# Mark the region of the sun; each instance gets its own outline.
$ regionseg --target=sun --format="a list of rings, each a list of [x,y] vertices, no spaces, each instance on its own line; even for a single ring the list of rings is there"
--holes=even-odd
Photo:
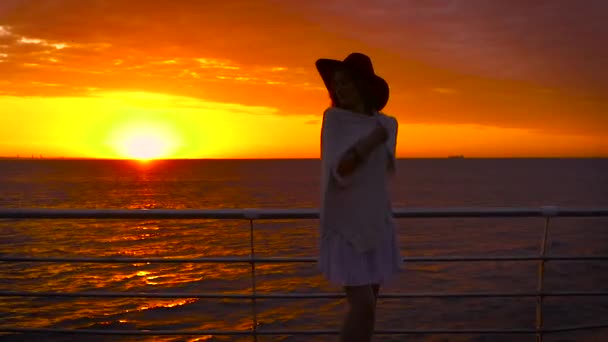
[[[124,145],[126,155],[134,159],[143,160],[157,159],[166,155],[167,147],[167,142],[158,136],[142,134],[138,134],[131,137],[126,140]]]
[[[171,157],[177,145],[177,140],[170,130],[165,126],[159,124],[143,123],[130,123],[117,129],[112,139],[112,144],[117,153],[120,157],[144,161]]]

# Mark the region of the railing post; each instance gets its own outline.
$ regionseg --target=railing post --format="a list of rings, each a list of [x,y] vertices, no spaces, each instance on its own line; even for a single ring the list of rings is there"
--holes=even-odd
[[[546,218],[542,242],[541,243],[540,255],[541,259],[539,262],[538,276],[537,289],[538,294],[537,298],[536,313],[536,342],[542,342],[543,338],[543,310],[542,312],[543,305],[543,301],[544,297],[542,293],[544,290],[544,268],[545,262],[544,258],[546,253],[546,249],[550,219],[547,215]]]
[[[249,218],[250,226],[250,253],[251,261],[250,259],[251,271],[251,276],[252,298],[251,302],[252,308],[252,328],[253,338],[254,342],[257,342],[257,328],[258,324],[257,317],[257,298],[256,281],[255,258],[254,237],[253,218]]]

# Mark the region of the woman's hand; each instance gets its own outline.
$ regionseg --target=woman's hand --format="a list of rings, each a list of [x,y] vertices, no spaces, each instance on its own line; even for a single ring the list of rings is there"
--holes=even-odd
[[[342,158],[339,163],[337,172],[343,177],[353,172],[358,165],[365,160],[375,147],[386,142],[389,136],[388,132],[384,125],[379,121],[377,121],[376,125],[370,134],[366,136],[353,145]]]
[[[357,142],[353,147],[353,148],[362,160],[366,159],[369,154],[375,147],[379,145],[384,143],[388,138],[388,132],[384,126],[378,121],[374,129],[366,136]]]
[[[388,139],[389,135],[387,130],[385,126],[378,120],[376,124],[376,126],[372,134],[377,140],[380,144],[384,142]]]

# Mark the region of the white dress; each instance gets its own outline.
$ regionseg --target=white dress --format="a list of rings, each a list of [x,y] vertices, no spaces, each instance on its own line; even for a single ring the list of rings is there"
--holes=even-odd
[[[324,277],[332,283],[339,286],[354,286],[374,284],[384,284],[397,272],[401,269],[402,259],[399,248],[394,219],[389,210],[382,226],[376,227],[379,237],[376,248],[363,252],[357,251],[352,243],[335,230],[328,230],[320,233],[319,246],[319,261],[318,266]],[[386,164],[390,161],[387,153],[383,153],[381,159],[376,161]]]
[[[326,279],[335,285],[344,286],[355,286],[373,284],[384,284],[397,272],[401,269],[402,260],[399,249],[394,221],[392,217],[387,217],[386,227],[378,227],[383,230],[377,248],[361,253],[355,250],[351,243],[336,232],[330,232],[320,238],[319,268]]]

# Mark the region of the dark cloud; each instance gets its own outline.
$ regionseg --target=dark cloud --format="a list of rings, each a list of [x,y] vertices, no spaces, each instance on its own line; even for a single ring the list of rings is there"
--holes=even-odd
[[[519,0],[462,0],[458,1],[382,0],[373,2],[352,0],[306,1],[307,14],[326,29],[341,32],[363,40],[369,44],[388,49],[408,59],[422,60],[436,66],[450,68],[480,76],[504,79],[517,79],[552,86],[577,88],[600,95],[608,94],[608,44],[601,43],[608,37],[608,2],[601,0],[578,1],[562,0],[539,1]]]

